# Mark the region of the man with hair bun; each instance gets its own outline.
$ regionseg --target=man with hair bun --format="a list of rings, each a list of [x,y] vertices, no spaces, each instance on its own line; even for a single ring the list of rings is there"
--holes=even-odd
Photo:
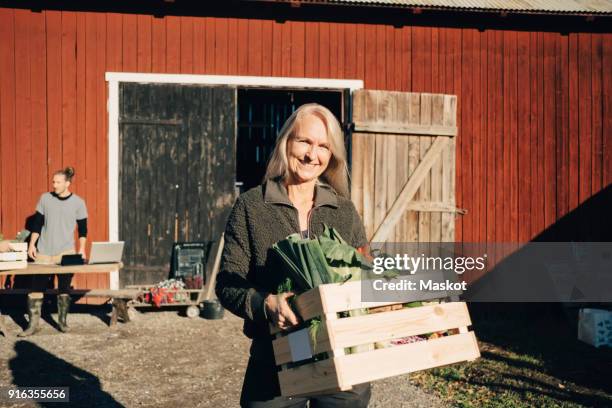
[[[32,234],[27,254],[37,263],[46,264],[59,264],[63,255],[75,254],[74,229],[78,227],[79,245],[78,253],[84,256],[85,252],[87,232],[87,209],[83,199],[70,191],[69,188],[75,173],[74,168],[67,167],[54,173],[52,181],[53,191],[42,194],[37,205],[32,227]],[[32,335],[38,330],[43,300],[43,293],[49,280],[55,277],[51,275],[32,275],[33,283],[35,292],[28,294],[28,313],[30,318],[28,328],[18,335],[22,337]],[[61,332],[68,332],[67,319],[70,303],[70,287],[73,274],[58,274],[58,295],[57,299],[58,317],[58,326]]]

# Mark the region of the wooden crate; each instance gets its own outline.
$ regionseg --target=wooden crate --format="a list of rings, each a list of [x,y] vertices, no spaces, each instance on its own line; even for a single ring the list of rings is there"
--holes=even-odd
[[[449,302],[409,308],[402,308],[359,316],[338,318],[338,312],[391,305],[399,303],[361,302],[361,282],[351,282],[343,284],[322,285],[301,295],[296,299],[295,306],[304,321],[317,317],[321,317],[321,324],[317,336],[316,344],[312,344],[307,327],[288,334],[272,331],[277,336],[273,341],[276,364],[281,368],[278,374],[282,396],[301,396],[348,390],[355,385],[389,377],[478,358],[480,354],[474,333],[466,328],[472,323],[465,302]],[[444,331],[454,328],[456,334],[412,343],[350,354],[345,354],[345,348],[434,332]],[[289,368],[293,363],[303,360],[312,354],[319,355],[324,352],[328,354],[329,358]],[[427,294],[409,295],[411,301],[425,299]]]
[[[23,269],[27,268],[27,243],[10,243],[9,245],[11,252],[0,253],[0,270],[4,270]]]

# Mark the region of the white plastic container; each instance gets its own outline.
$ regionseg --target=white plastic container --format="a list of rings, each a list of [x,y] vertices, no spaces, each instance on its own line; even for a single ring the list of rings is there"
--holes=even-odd
[[[612,311],[597,309],[584,308],[579,310],[578,335],[578,339],[584,342],[592,345],[596,347],[605,346],[612,346]]]

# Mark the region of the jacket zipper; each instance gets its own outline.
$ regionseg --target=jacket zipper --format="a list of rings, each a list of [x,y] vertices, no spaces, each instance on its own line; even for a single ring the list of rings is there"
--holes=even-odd
[[[317,207],[313,205],[313,206],[309,211],[307,215],[307,238],[310,239],[311,223],[311,215]]]
[[[309,211],[307,215],[307,238],[310,239],[311,223],[311,216],[314,211],[317,207],[318,206],[313,206]],[[290,205],[290,207],[294,209],[296,213],[297,217],[298,230],[297,232],[301,235],[302,230],[301,232],[299,221],[299,211],[296,206]]]

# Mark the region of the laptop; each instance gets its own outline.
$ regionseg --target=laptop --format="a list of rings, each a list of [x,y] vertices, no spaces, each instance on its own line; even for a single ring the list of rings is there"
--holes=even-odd
[[[121,262],[124,246],[124,241],[120,241],[116,242],[94,242],[92,243],[89,261],[88,264],[97,264],[116,263]]]

